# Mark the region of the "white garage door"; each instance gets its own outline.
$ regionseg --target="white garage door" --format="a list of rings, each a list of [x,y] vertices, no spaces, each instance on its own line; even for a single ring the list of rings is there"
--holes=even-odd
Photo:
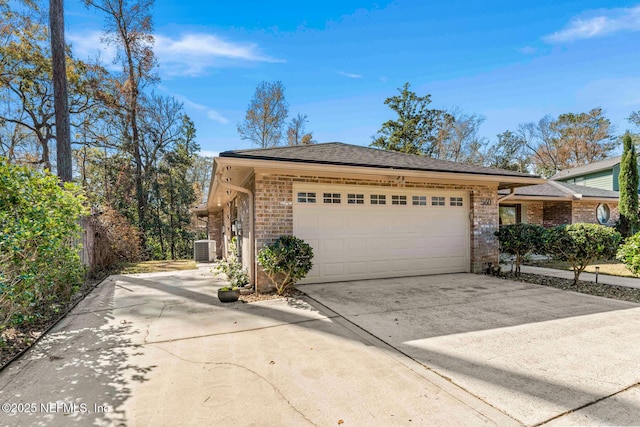
[[[466,272],[469,268],[469,247],[468,196],[466,192],[450,192],[435,190],[416,190],[369,187],[360,187],[302,184],[294,186],[293,229],[294,235],[307,241],[314,249],[314,267],[302,283],[309,283],[409,276],[416,275]]]

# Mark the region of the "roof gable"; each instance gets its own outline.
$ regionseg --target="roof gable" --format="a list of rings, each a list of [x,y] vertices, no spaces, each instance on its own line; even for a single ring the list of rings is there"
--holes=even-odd
[[[456,173],[516,177],[525,177],[534,178],[538,176],[523,173],[443,160],[422,156],[341,143],[337,142],[298,146],[287,146],[259,149],[251,149],[228,151],[220,153],[220,158],[234,158],[294,162],[333,165],[370,167],[407,170]]]

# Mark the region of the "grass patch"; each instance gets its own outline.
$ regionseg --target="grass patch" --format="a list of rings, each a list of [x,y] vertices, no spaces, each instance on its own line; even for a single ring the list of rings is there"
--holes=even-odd
[[[586,267],[585,272],[592,273],[596,273],[595,268],[596,266],[600,267],[599,273],[614,276],[638,278],[622,263],[615,260],[604,260],[595,262]],[[559,261],[549,260],[547,261],[538,261],[527,263],[527,265],[548,268],[573,271],[570,263]]]
[[[123,265],[120,271],[120,274],[134,274],[143,273],[162,272],[186,270],[191,270],[198,269],[194,260],[159,260],[157,261],[146,261],[135,263],[127,263]]]

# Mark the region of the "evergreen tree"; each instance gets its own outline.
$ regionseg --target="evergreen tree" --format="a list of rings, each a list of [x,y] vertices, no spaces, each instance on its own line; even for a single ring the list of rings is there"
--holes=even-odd
[[[638,225],[638,176],[637,159],[635,150],[635,146],[628,131],[623,138],[623,153],[620,165],[619,184],[620,194],[619,205],[621,228],[622,234],[625,236],[633,235],[637,229]]]

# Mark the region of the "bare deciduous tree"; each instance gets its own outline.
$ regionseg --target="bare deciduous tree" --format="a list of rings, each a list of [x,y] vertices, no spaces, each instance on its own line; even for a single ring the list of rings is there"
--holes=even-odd
[[[283,127],[288,114],[288,105],[285,99],[284,93],[285,89],[281,81],[269,82],[264,81],[259,84],[247,110],[245,118],[243,122],[237,125],[237,130],[243,140],[248,140],[259,147],[264,148],[276,146],[280,144],[282,140]]]
[[[305,114],[298,113],[297,116],[292,119],[287,129],[287,139],[288,145],[307,145],[315,143],[313,137],[312,132],[306,133],[305,132],[306,123],[308,122],[307,115]]]

